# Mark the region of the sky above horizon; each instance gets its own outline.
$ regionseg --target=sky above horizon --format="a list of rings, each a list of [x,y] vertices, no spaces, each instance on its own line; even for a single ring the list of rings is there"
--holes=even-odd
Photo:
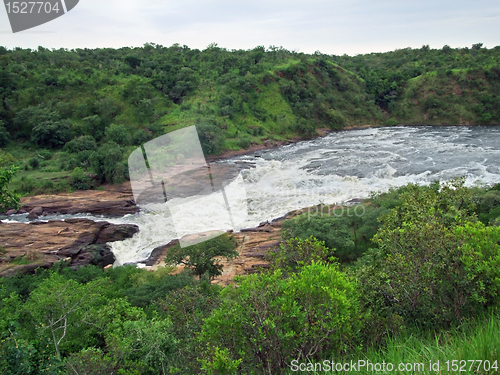
[[[181,1],[159,0],[80,0],[79,4],[67,14],[41,26],[14,34],[11,30],[5,7],[0,7],[0,45],[10,49],[17,47],[36,49],[39,45],[48,48],[114,48],[143,46],[146,42],[170,46],[176,43],[193,48],[204,49],[213,42],[226,49],[250,49],[260,45],[267,47],[272,45],[310,54],[319,51],[326,54],[353,55],[374,52],[382,52],[409,47],[418,48],[427,44],[432,48],[440,48],[446,44],[454,48],[469,47],[475,43],[483,43],[484,47],[492,48],[500,44],[500,1],[478,0],[474,2],[459,0],[423,0],[419,1],[391,0],[370,1],[366,0],[243,0],[239,1],[219,0],[187,0]]]

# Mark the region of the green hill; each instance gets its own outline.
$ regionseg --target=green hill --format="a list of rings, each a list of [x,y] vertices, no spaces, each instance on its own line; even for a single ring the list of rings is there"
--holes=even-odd
[[[438,124],[500,124],[500,47],[488,50],[478,43],[471,48],[431,50],[427,47],[353,56],[308,55],[274,47],[229,51],[214,44],[202,51],[178,45],[167,47],[147,43],[143,48],[58,50],[0,49],[0,156],[5,164],[15,164],[22,169],[12,186],[17,192],[26,194],[95,187],[104,182],[119,182],[127,177],[126,158],[137,146],[163,133],[196,124],[206,153],[218,154],[224,151],[248,148],[252,143],[314,136],[318,128],[340,129],[353,125]]]

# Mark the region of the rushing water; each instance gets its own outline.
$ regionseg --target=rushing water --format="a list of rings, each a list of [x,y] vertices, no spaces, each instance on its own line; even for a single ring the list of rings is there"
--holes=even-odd
[[[271,150],[263,151],[219,162],[223,164],[247,165],[241,172],[245,191],[248,214],[246,221],[237,225],[236,229],[255,226],[261,222],[279,217],[292,210],[321,203],[330,204],[343,202],[355,198],[365,198],[372,192],[383,191],[409,183],[428,184],[435,180],[446,180],[466,175],[466,184],[470,186],[476,184],[491,184],[500,182],[500,127],[423,127],[372,128],[332,133],[324,137],[297,143]],[[138,262],[147,258],[155,247],[165,244],[178,236],[166,204],[152,204],[145,207],[141,213],[118,219],[105,219],[114,223],[133,223],[139,225],[141,231],[131,239],[110,244],[118,263]],[[201,206],[194,212],[187,212],[185,220],[203,223],[204,215],[213,212],[213,207]],[[231,228],[230,223],[221,222],[221,226]]]

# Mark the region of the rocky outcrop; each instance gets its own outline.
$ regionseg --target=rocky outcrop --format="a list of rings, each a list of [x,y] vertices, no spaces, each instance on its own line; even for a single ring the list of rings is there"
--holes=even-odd
[[[220,262],[223,266],[223,274],[215,278],[212,282],[220,285],[226,285],[231,284],[235,276],[246,275],[258,272],[262,269],[268,268],[269,264],[266,260],[266,255],[273,251],[279,246],[281,237],[281,229],[283,222],[300,214],[307,211],[307,209],[302,209],[290,213],[269,223],[269,222],[262,223],[257,227],[244,229],[234,235],[238,243],[237,249],[239,256],[233,260]],[[173,240],[169,244],[155,248],[149,258],[145,263],[147,269],[154,270],[161,266],[165,266],[164,259],[167,253],[171,247],[178,243],[178,240]],[[173,273],[179,273],[184,267],[179,265]]]
[[[36,219],[40,216],[47,214],[66,214],[89,213],[95,215],[102,215],[108,217],[120,217],[129,214],[138,213],[139,207],[135,204],[133,195],[129,182],[121,185],[110,185],[105,187],[105,190],[96,190],[76,191],[72,193],[62,193],[55,195],[44,195],[21,198],[21,209],[18,211],[9,210],[8,214],[21,213],[30,213],[30,219]]]
[[[86,219],[67,219],[63,221],[33,222],[29,224],[17,223],[0,223],[0,276],[10,275],[21,272],[29,272],[39,267],[48,267],[61,260],[66,260],[73,266],[81,266],[89,264],[95,264],[103,267],[113,263],[115,259],[107,243],[126,239],[132,237],[140,229],[135,225],[123,224],[117,225],[106,222],[96,222]]]

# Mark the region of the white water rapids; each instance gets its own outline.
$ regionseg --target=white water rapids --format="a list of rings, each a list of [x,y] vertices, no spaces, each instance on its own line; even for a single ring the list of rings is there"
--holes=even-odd
[[[428,184],[435,180],[446,180],[466,175],[466,184],[470,186],[476,184],[492,184],[500,182],[500,127],[422,127],[371,128],[331,133],[324,137],[297,143],[271,150],[263,151],[219,162],[240,165],[248,163],[247,168],[241,171],[246,198],[248,214],[245,221],[236,225],[236,229],[253,227],[264,221],[271,220],[293,210],[322,203],[329,204],[344,202],[354,198],[366,198],[373,192],[385,191],[392,187],[398,187],[409,183]],[[141,229],[133,238],[110,244],[119,264],[140,262],[148,258],[153,249],[179,237],[166,204],[149,204],[138,214],[116,219],[104,219],[113,223],[129,223],[138,225]],[[175,219],[203,225],[204,216],[208,215],[211,221],[214,208],[208,204],[197,207]],[[220,229],[231,229],[231,223],[220,221]]]

